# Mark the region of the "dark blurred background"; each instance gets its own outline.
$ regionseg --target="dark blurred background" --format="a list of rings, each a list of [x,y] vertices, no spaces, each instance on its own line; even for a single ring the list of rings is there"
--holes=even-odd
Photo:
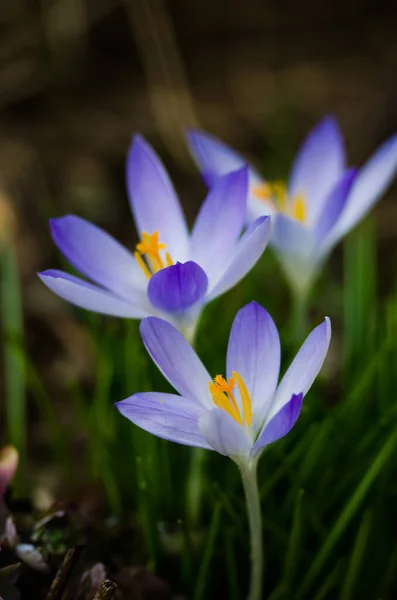
[[[25,327],[28,347],[56,402],[66,380],[91,381],[95,364],[89,339],[74,317],[73,308],[49,292],[36,277],[36,270],[60,267],[60,258],[49,237],[48,217],[74,212],[95,222],[132,247],[135,235],[124,186],[124,159],[132,133],[140,131],[160,153],[170,171],[187,212],[192,216],[206,191],[185,147],[184,130],[189,126],[203,127],[246,154],[270,177],[285,175],[297,148],[310,127],[326,113],[335,113],[345,135],[350,164],[361,164],[387,136],[397,131],[397,3],[376,0],[300,0],[237,1],[209,0],[1,0],[0,15],[0,231],[11,222],[16,236],[25,311]],[[384,259],[385,278],[394,271],[395,241],[397,225],[396,186],[377,208],[380,256]]]

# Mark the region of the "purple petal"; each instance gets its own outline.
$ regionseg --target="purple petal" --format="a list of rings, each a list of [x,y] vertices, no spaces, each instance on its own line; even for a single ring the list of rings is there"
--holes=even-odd
[[[227,354],[227,376],[232,378],[232,372],[237,371],[242,377],[251,396],[253,411],[254,426],[259,427],[263,422],[264,416],[268,411],[277,386],[280,366],[280,345],[279,336],[275,324],[267,311],[255,302],[251,302],[238,311],[233,323],[229,339]]]
[[[332,229],[340,216],[345,206],[348,196],[357,174],[357,169],[349,169],[331,191],[326,200],[314,229],[317,239],[321,242]]]
[[[268,419],[272,419],[289,401],[292,396],[302,392],[304,396],[310,388],[318,374],[322,366],[327,354],[331,336],[331,326],[330,321],[327,317],[323,323],[316,327],[308,336],[295,357],[280,383],[275,396]]]
[[[256,220],[246,231],[236,245],[235,249],[228,266],[220,279],[209,292],[208,297],[212,299],[224,293],[230,289],[235,285],[252,269],[263,253],[267,245],[270,235],[270,217],[264,216]]]
[[[310,286],[318,267],[317,261],[321,258],[319,253],[320,249],[320,245],[317,241],[312,230],[299,222],[283,214],[279,213],[272,218],[271,244],[275,251],[282,265],[291,286],[298,293],[305,293]]]
[[[174,314],[179,314],[187,310],[203,299],[206,293],[208,285],[208,279],[206,274],[202,268],[193,261],[183,263],[179,263],[162,269],[152,276],[149,282],[148,289],[148,296],[151,302],[157,309]]]
[[[158,230],[160,242],[166,244],[166,249],[171,255],[174,261],[184,261],[187,256],[189,237],[185,219],[172,183],[160,159],[151,147],[139,136],[135,136],[129,151],[127,159],[127,183],[131,207],[139,235],[144,231],[151,234]]]
[[[82,308],[92,311],[119,317],[132,318],[142,318],[150,315],[152,311],[149,302],[143,296],[141,302],[129,303],[113,295],[109,292],[76,277],[64,272],[56,270],[48,270],[38,274],[43,283],[56,294],[66,300]]]
[[[198,130],[190,129],[187,134],[188,143],[192,154],[208,186],[212,186],[219,177],[229,173],[240,169],[248,163],[242,156],[215,137]]]
[[[282,213],[279,213],[272,218],[271,245],[283,255],[291,255],[296,258],[299,256],[305,259],[309,258],[314,250],[316,243],[314,236],[308,226]]]
[[[368,212],[386,190],[395,175],[397,167],[397,135],[394,135],[383,144],[360,170],[358,175],[353,185],[344,210],[340,219],[335,228],[334,243],[344,235],[358,223]]]
[[[257,454],[261,450],[267,445],[274,442],[288,434],[296,423],[301,411],[303,399],[303,393],[293,395],[292,397],[283,407],[267,424],[260,435],[253,448],[253,454]]]
[[[173,394],[153,392],[138,393],[123,401],[115,404],[120,413],[136,425],[150,433],[164,439],[186,445],[212,449],[199,431],[198,420],[203,413],[199,406],[191,400]]]
[[[264,180],[258,174],[254,168],[248,164],[247,160],[241,155],[213,136],[198,130],[190,130],[187,135],[189,146],[192,154],[208,186],[212,187],[219,177],[232,172],[238,170],[247,165],[249,168],[249,188],[250,192],[248,196],[247,209],[247,218],[250,223],[260,217],[272,213],[272,209],[269,203],[265,203],[252,193],[255,186],[263,184]]]
[[[212,448],[221,454],[232,458],[245,457],[249,455],[253,445],[244,430],[229,414],[218,408],[214,409],[206,412],[199,420],[199,428],[200,432]]]
[[[105,231],[82,218],[72,215],[68,215],[63,217],[50,220],[51,231],[54,242],[71,264],[83,274],[98,284],[104,287],[126,300],[130,300],[137,294],[137,290],[145,290],[147,282],[143,273],[130,252]]]
[[[208,388],[211,377],[193,349],[179,331],[168,322],[155,317],[150,317],[143,320],[140,326],[140,330],[143,342],[152,359],[162,373],[175,389],[184,397],[194,399],[200,404],[208,408],[212,408],[213,404]]]
[[[246,215],[248,184],[248,169],[244,168],[219,178],[209,193],[199,212],[192,231],[190,257],[195,261],[205,270],[209,277],[210,281],[217,278],[217,274],[222,273],[230,260],[230,256],[243,227]]]
[[[345,167],[345,157],[343,140],[336,119],[328,116],[318,123],[305,139],[295,159],[289,179],[289,198],[302,194],[307,201],[308,215],[311,222],[315,222],[326,198],[342,174]]]

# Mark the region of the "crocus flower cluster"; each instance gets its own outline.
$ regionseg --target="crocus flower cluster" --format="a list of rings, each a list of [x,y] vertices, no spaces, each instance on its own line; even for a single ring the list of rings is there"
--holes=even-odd
[[[268,312],[256,302],[252,302],[241,309],[235,317],[229,338],[226,361],[226,376],[210,374],[186,339],[170,323],[155,317],[149,317],[143,320],[140,327],[143,342],[153,361],[179,395],[156,392],[137,393],[116,405],[120,412],[138,426],[159,437],[187,445],[214,450],[233,459],[240,464],[256,461],[264,447],[286,435],[294,425],[300,413],[303,397],[310,388],[325,359],[330,341],[330,323],[327,319],[312,331],[305,341],[279,384],[280,356],[280,339],[275,325]]]
[[[71,215],[51,220],[51,231],[54,242],[72,265],[93,283],[58,270],[47,270],[38,275],[53,292],[76,305],[96,312],[121,317],[140,319],[149,315],[157,315],[171,322],[188,337],[192,337],[200,314],[205,304],[233,287],[250,271],[265,249],[270,235],[270,222],[267,216],[258,217],[242,234],[245,222],[248,187],[248,169],[244,167],[219,179],[210,191],[200,210],[190,234],[173,186],[162,163],[151,147],[141,137],[135,136],[127,160],[127,182],[131,207],[140,240],[133,253],[124,247],[102,229],[77,216]]]
[[[292,288],[297,294],[306,295],[321,266],[334,246],[347,233],[365,216],[389,185],[397,169],[397,135],[393,136],[382,145],[361,169],[347,168],[343,140],[336,120],[332,117],[325,117],[307,136],[294,161],[287,183],[267,181],[250,165],[250,190],[248,202],[248,219],[252,220],[261,215],[272,215],[272,226],[271,243],[283,267]],[[219,177],[240,168],[248,162],[243,157],[217,139],[203,132],[191,131],[188,137],[192,153],[208,185],[212,187]]]
[[[258,303],[252,302],[239,310],[232,325],[227,351],[225,375],[208,372],[190,344],[201,312],[206,303],[227,291],[242,279],[255,264],[267,245],[272,220],[273,244],[279,251],[285,268],[296,288],[304,289],[333,243],[353,224],[352,209],[366,183],[372,181],[372,191],[366,197],[367,208],[391,176],[397,163],[394,139],[381,149],[360,175],[344,168],[341,141],[334,121],[326,119],[309,137],[295,162],[288,190],[282,185],[266,183],[235,153],[205,134],[191,133],[191,145],[210,185],[210,191],[200,210],[190,234],[173,186],[160,160],[148,144],[139,135],[134,139],[127,158],[127,183],[131,207],[140,239],[132,253],[102,229],[74,215],[51,220],[51,231],[55,243],[71,264],[92,282],[61,271],[50,270],[39,274],[44,283],[58,295],[78,306],[97,312],[121,317],[142,319],[140,329],[143,342],[151,358],[178,394],[151,391],[134,394],[116,405],[120,413],[144,430],[170,441],[218,452],[233,459],[239,465],[245,490],[253,551],[250,600],[260,600],[262,555],[259,498],[256,479],[256,465],[264,448],[287,434],[298,419],[303,401],[325,360],[331,337],[330,321],[326,319],[310,333],[279,383],[280,339],[272,318]],[[383,176],[372,174],[378,169]],[[367,210],[361,206],[360,216]],[[378,187],[373,183],[378,176]]]

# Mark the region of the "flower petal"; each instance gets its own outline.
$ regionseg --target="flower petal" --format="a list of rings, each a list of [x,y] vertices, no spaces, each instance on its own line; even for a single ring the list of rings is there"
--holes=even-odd
[[[345,157],[343,140],[336,119],[328,115],[310,132],[304,141],[294,161],[289,180],[289,198],[303,194],[307,203],[308,215],[310,222],[315,222],[327,196],[342,174],[345,167]]]
[[[322,366],[327,354],[331,336],[331,325],[328,317],[310,333],[302,345],[280,383],[275,396],[268,418],[268,420],[272,419],[289,401],[292,396],[301,393],[305,395],[310,388],[318,374]]]
[[[216,408],[203,414],[199,419],[199,428],[200,432],[212,448],[221,454],[227,456],[234,458],[248,456],[252,448],[252,444],[244,430],[232,417],[223,410]]]
[[[234,320],[230,334],[227,353],[227,376],[232,378],[232,372],[237,371],[242,377],[251,396],[254,427],[260,427],[272,401],[277,385],[280,366],[280,341],[276,326],[268,312],[256,302],[251,302],[238,311]]]
[[[205,181],[209,187],[212,187],[218,178],[248,165],[249,169],[249,188],[250,192],[248,196],[247,209],[248,222],[252,222],[261,216],[271,214],[272,210],[270,203],[265,203],[251,192],[255,187],[265,182],[243,156],[212,135],[199,130],[192,129],[187,132],[187,138],[190,150],[198,166]]]
[[[280,213],[272,217],[271,245],[275,250],[282,265],[291,286],[297,293],[304,293],[310,285],[316,273],[319,256],[319,245],[311,229],[297,221]]]
[[[317,238],[320,242],[325,239],[326,235],[331,231],[341,214],[346,204],[347,199],[352,186],[357,175],[357,169],[348,169],[331,191],[326,200],[317,222],[314,227],[314,231]]]
[[[240,169],[246,165],[247,161],[238,153],[229,147],[217,138],[202,131],[194,129],[190,129],[187,133],[187,138],[190,150],[208,186],[212,186],[219,177],[229,173]]]
[[[202,268],[192,260],[183,264],[178,262],[174,265],[162,269],[152,276],[149,282],[148,289],[148,296],[152,304],[157,308],[168,313],[178,314],[187,310],[203,299],[206,293],[208,285],[208,279],[206,274]]]
[[[184,261],[187,257],[189,239],[187,226],[176,193],[169,177],[162,163],[157,155],[141,136],[135,136],[127,157],[127,184],[131,207],[139,234],[145,231],[150,234],[158,230],[161,243],[165,243],[168,251],[174,260]]]
[[[195,400],[207,408],[212,408],[213,404],[208,388],[211,377],[193,349],[182,334],[168,322],[155,317],[149,317],[140,323],[140,330],[143,342],[152,359],[162,373],[171,384],[182,396]]]
[[[394,135],[383,144],[360,170],[351,190],[344,210],[332,234],[334,243],[350,230],[364,217],[385,191],[390,184],[397,170],[397,135]]]
[[[199,430],[198,420],[203,412],[199,410],[199,406],[191,400],[172,394],[156,392],[149,392],[145,393],[138,393],[123,401],[115,404],[120,413],[136,425],[150,433],[164,439],[186,445],[212,449]]]
[[[271,420],[267,423],[255,444],[253,450],[253,455],[257,454],[266,446],[274,442],[288,434],[296,423],[301,411],[303,399],[303,393],[293,395],[292,397]]]
[[[147,284],[143,273],[131,253],[106,232],[88,221],[74,215],[67,215],[60,218],[51,219],[50,224],[52,236],[55,243],[71,264],[83,274],[98,284],[104,287],[126,300],[134,297],[139,292],[145,291]]]
[[[212,299],[224,293],[230,289],[235,285],[251,270],[263,253],[267,245],[270,235],[270,217],[265,216],[257,219],[246,231],[236,245],[234,252],[228,266],[222,276],[209,292],[208,297]]]
[[[199,264],[206,272],[210,280],[216,280],[217,276],[224,271],[245,222],[247,202],[248,184],[248,168],[244,168],[219,178],[210,191],[202,206],[195,222],[191,236],[191,242],[190,257]]]
[[[109,292],[65,272],[57,270],[48,270],[37,274],[43,282],[43,283],[56,294],[66,300],[82,308],[100,313],[119,317],[132,318],[143,318],[153,313],[147,300],[135,304],[127,302],[113,295]]]

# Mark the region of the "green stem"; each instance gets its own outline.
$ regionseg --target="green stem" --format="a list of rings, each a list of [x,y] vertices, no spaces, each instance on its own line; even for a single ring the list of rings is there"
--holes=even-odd
[[[199,448],[193,448],[192,450],[187,487],[187,496],[188,518],[191,525],[197,525],[200,514],[203,496],[203,490],[204,486],[203,477],[203,466],[204,468],[206,450]]]
[[[301,292],[295,291],[293,295],[292,320],[292,330],[293,342],[300,343],[307,334],[308,326],[307,301],[307,294]]]
[[[203,500],[204,482],[204,477],[203,475],[206,456],[206,451],[199,448],[192,449],[187,486],[186,498],[187,502],[188,518],[190,525],[196,526],[199,519]],[[180,328],[182,332],[192,347],[194,348],[198,322],[197,319],[192,325],[192,322]]]
[[[250,533],[251,555],[250,553],[251,563],[250,588],[248,600],[263,600],[262,589],[263,557],[261,514],[259,491],[257,481],[257,461],[247,464],[238,464],[241,473],[246,502]]]

